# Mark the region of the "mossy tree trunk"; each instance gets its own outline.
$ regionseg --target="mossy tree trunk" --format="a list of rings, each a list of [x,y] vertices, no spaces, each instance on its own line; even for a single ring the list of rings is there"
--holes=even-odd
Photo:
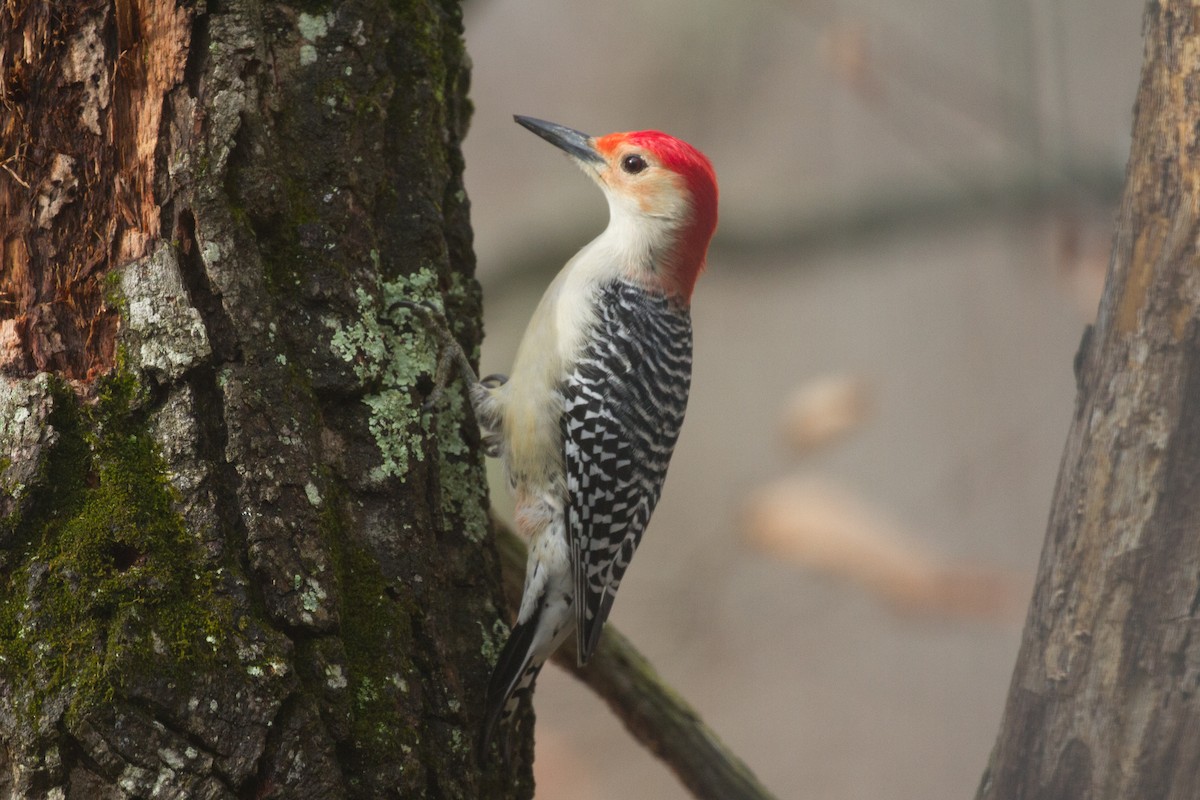
[[[529,770],[479,775],[470,749],[499,628],[499,570],[490,538],[476,430],[461,395],[452,391],[438,410],[422,411],[436,357],[435,341],[397,300],[408,298],[443,304],[463,343],[477,343],[479,310],[459,147],[470,114],[459,10],[453,0],[364,0],[276,3],[259,0],[12,0],[0,5],[0,773],[0,796],[103,798],[529,797]]]
[[[1036,586],[998,740],[978,794],[980,800],[1038,800],[1130,798],[1191,800],[1200,796],[1200,488],[1200,138],[1200,5],[1172,0],[1147,5],[1145,62],[1136,106],[1132,148],[1107,284],[1094,330],[1084,340],[1077,361],[1079,393],[1057,487]]]

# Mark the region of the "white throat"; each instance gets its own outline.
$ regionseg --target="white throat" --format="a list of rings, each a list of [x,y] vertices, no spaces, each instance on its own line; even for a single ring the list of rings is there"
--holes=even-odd
[[[652,276],[665,266],[663,260],[675,246],[680,224],[678,219],[672,215],[650,215],[637,208],[635,202],[606,191],[610,212],[609,226],[586,249],[595,251],[593,257],[610,264],[626,278],[639,283]]]

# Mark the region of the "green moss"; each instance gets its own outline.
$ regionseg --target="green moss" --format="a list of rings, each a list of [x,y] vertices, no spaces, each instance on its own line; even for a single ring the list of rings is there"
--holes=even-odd
[[[9,456],[0,456],[0,494],[15,498],[23,492],[25,487],[18,481],[11,480],[5,477],[13,462]],[[0,532],[5,532],[16,524],[16,511],[14,513],[0,520]]]
[[[250,238],[257,241],[266,286],[277,294],[287,295],[294,293],[303,276],[312,268],[312,253],[302,245],[302,230],[321,221],[321,214],[311,186],[307,184],[305,175],[287,168],[269,169],[265,164],[236,155],[229,160],[224,179],[226,204],[232,221]],[[256,195],[247,196],[244,189],[256,186],[270,186],[272,191],[268,200]]]
[[[283,216],[270,234],[265,230],[261,221],[254,227],[256,220],[250,215],[245,216],[252,224],[256,238],[265,243],[260,249],[266,284],[273,292],[286,294],[295,290],[309,265],[311,254],[302,247],[300,233],[305,226],[314,224],[321,218],[312,193],[299,177],[286,173],[276,175],[275,179],[282,190],[280,209]],[[237,171],[231,168],[229,172],[232,177]]]
[[[47,698],[69,691],[68,720],[112,698],[137,667],[186,671],[193,658],[209,657],[222,637],[224,604],[216,600],[200,549],[172,508],[173,495],[160,457],[142,418],[143,389],[132,375],[121,370],[101,381],[96,404],[84,408],[65,384],[56,384],[54,410],[48,420],[60,437],[33,492],[31,510],[15,529],[18,565],[4,576],[0,601],[0,670],[35,720]],[[136,629],[150,634],[140,639],[129,632]]]
[[[122,318],[126,318],[128,314],[128,303],[121,289],[122,270],[112,270],[105,275],[104,282],[104,299],[107,306],[117,309]]]
[[[410,679],[418,673],[409,657],[413,635],[410,620],[416,609],[391,596],[376,557],[361,545],[351,540],[334,509],[338,504],[336,498],[328,498],[319,526],[331,552],[342,602],[340,633],[346,656],[346,672],[321,676],[325,681],[334,680],[349,696],[348,712],[354,761],[367,772],[383,764],[394,763],[400,754],[411,753],[418,744],[417,728],[400,711],[410,705],[402,696],[408,693]],[[353,763],[348,765],[347,774],[356,774]]]

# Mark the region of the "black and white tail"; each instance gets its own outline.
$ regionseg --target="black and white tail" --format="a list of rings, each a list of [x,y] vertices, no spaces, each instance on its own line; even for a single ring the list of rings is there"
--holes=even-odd
[[[563,529],[560,523],[552,526],[536,539],[531,550],[524,598],[520,615],[495,665],[487,690],[484,722],[477,744],[477,758],[481,764],[486,760],[497,726],[508,726],[522,699],[531,693],[536,679],[544,663],[573,630],[574,617],[571,598],[569,571],[547,562],[560,559],[567,548],[561,537]],[[506,729],[502,752],[508,758],[508,733]]]
[[[532,663],[532,646],[537,623],[542,614],[538,613],[526,623],[518,623],[514,628],[500,655],[489,682],[485,704],[485,720],[477,744],[477,760],[481,763],[486,761],[490,745],[498,724],[504,724],[507,729],[500,748],[507,762],[509,753],[509,739],[507,727],[522,699],[530,693],[542,665]]]

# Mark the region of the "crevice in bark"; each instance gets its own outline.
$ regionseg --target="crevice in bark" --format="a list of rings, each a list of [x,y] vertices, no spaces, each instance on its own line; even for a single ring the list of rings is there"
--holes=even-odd
[[[241,800],[259,800],[270,787],[270,775],[273,767],[276,763],[287,727],[286,723],[294,713],[299,697],[299,693],[292,693],[283,700],[275,716],[269,723],[269,732],[264,744],[263,751],[259,758],[254,776],[240,787],[236,796]]]
[[[176,233],[179,244],[181,270],[190,301],[200,314],[212,349],[215,366],[242,360],[241,348],[231,319],[224,309],[220,298],[215,293],[206,271],[196,238],[196,221],[191,209],[183,209],[177,214]]]
[[[238,490],[240,479],[234,466],[226,457],[227,433],[224,415],[224,399],[218,387],[215,367],[205,364],[193,370],[188,377],[195,399],[197,426],[197,456],[211,467],[211,492],[214,513],[221,529],[214,534],[212,545],[219,547],[219,552],[212,554],[220,561],[228,551],[238,554],[239,567],[242,574],[250,575],[250,568],[245,556],[248,537],[248,531],[239,511]],[[250,590],[254,604],[261,608],[263,603],[262,594],[254,589],[254,583],[250,582]]]
[[[174,711],[144,697],[123,699],[122,705],[134,713],[140,713],[153,724],[161,726],[165,731],[185,742],[199,753],[214,760],[211,774],[232,791],[231,776],[220,767],[221,752],[214,750],[211,742],[206,741],[188,726],[187,720],[179,718]],[[136,765],[145,768],[152,765]]]
[[[210,0],[208,4],[207,13],[198,14],[193,23],[191,44],[186,58],[183,75],[183,82],[192,98],[199,98],[202,90],[203,80],[208,68],[208,53],[211,41],[209,16],[215,11],[215,3]],[[169,229],[164,225],[163,230]]]
[[[438,773],[434,770],[426,770],[426,797],[430,800],[444,800],[444,795],[438,780]]]
[[[119,777],[112,768],[107,768],[94,757],[83,742],[69,730],[66,724],[61,719],[56,727],[58,734],[57,744],[62,762],[62,771],[66,785],[68,797],[80,796],[74,793],[84,788],[77,785],[88,778],[98,784],[113,782]],[[80,776],[80,770],[85,774]]]

